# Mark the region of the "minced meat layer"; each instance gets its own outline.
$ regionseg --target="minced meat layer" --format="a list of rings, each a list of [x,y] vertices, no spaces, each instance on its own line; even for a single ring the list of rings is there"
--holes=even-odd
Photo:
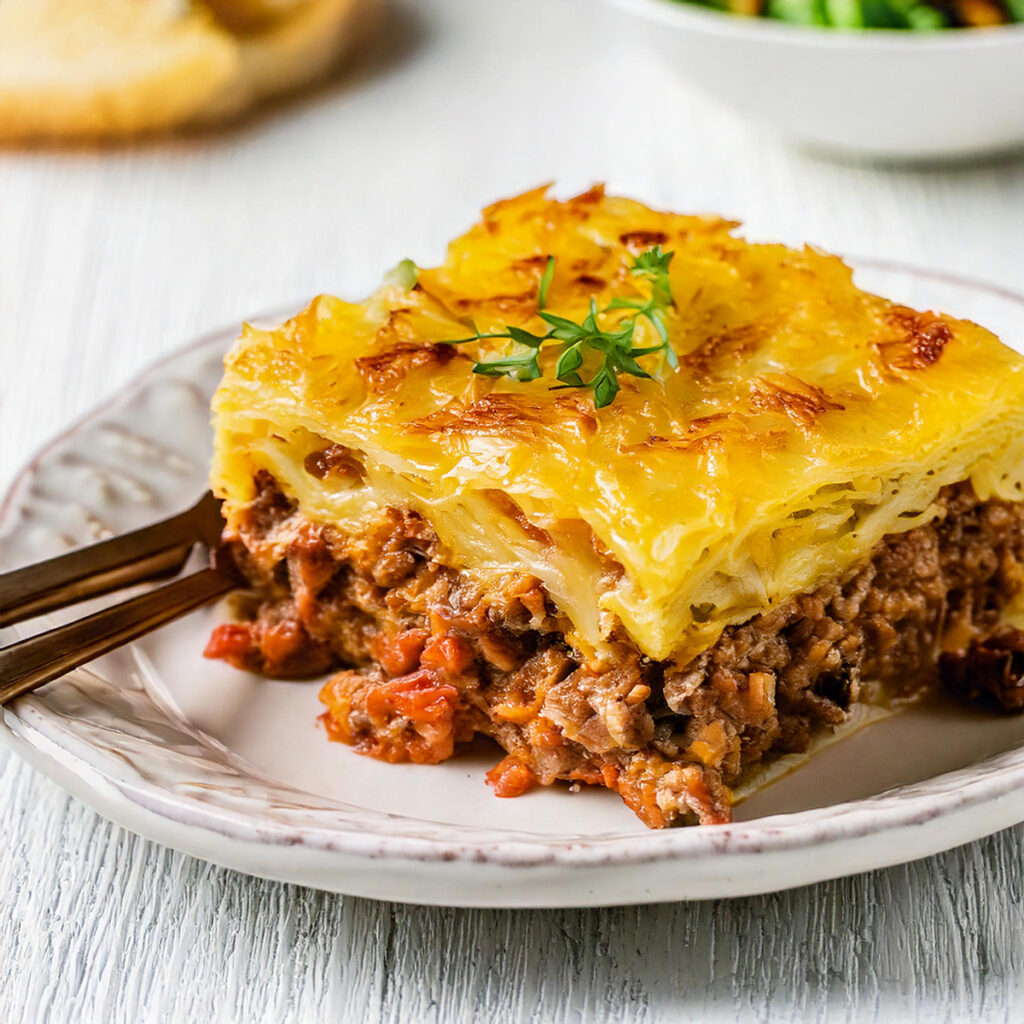
[[[865,678],[905,693],[936,678],[940,652],[944,652],[942,674],[962,694],[982,694],[1012,708],[1022,705],[1018,668],[1024,667],[1024,643],[1018,651],[999,629],[1000,612],[1024,585],[1024,510],[1019,504],[978,500],[968,483],[944,489],[939,517],[928,525],[883,538],[865,566],[724,632],[716,644],[685,666],[649,660],[625,637],[614,642],[603,665],[586,664],[563,638],[570,627],[535,577],[514,572],[483,584],[439,562],[436,536],[417,514],[391,509],[356,537],[308,521],[264,473],[236,537],[230,538],[237,562],[260,596],[247,621],[217,627],[206,654],[274,676],[314,675],[345,665],[320,692],[330,736],[387,761],[440,762],[479,732],[495,738],[509,755],[487,776],[499,796],[517,796],[532,785],[567,780],[614,788],[649,827],[681,822],[721,823],[730,820],[730,790],[750,767],[778,754],[805,750],[815,729],[844,722]],[[993,665],[991,682],[967,683],[978,664]]]

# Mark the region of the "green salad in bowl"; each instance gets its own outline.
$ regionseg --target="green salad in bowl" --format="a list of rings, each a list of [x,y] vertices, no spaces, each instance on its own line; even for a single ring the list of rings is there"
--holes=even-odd
[[[929,31],[948,28],[982,28],[1024,21],[1024,0],[672,0],[677,3],[695,4],[745,16],[760,16],[794,24],[853,29],[903,29],[915,31]]]

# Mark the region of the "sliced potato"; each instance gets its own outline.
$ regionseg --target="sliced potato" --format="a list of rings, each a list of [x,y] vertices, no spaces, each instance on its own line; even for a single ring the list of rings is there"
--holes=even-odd
[[[243,62],[237,43],[215,23],[207,11],[180,0],[0,0],[0,139],[117,136],[177,125],[196,117],[237,81]]]

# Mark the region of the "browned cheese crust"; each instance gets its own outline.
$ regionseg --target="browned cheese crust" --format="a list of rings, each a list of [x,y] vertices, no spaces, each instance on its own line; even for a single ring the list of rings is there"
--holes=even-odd
[[[440,562],[435,534],[419,516],[391,508],[358,537],[307,521],[264,473],[234,544],[237,559],[260,596],[247,621],[217,628],[207,653],[270,675],[313,675],[346,665],[322,689],[329,735],[383,760],[434,763],[446,759],[478,732],[494,738],[509,754],[487,778],[499,796],[518,795],[535,782],[576,781],[614,788],[648,826],[687,822],[718,823],[730,820],[730,791],[750,768],[777,754],[805,751],[815,729],[843,723],[865,679],[887,684],[892,693],[908,692],[933,680],[943,651],[943,676],[965,693],[967,673],[982,659],[994,667],[988,697],[1012,691],[1004,707],[1024,702],[1005,678],[1024,656],[999,630],[1000,613],[1021,588],[1024,571],[1024,510],[1001,500],[978,501],[968,483],[943,490],[940,516],[928,525],[882,538],[866,565],[747,622],[727,628],[714,646],[686,665],[651,661],[626,639],[618,641],[604,664],[589,664],[565,642],[569,625],[534,577],[512,572],[485,585]]]

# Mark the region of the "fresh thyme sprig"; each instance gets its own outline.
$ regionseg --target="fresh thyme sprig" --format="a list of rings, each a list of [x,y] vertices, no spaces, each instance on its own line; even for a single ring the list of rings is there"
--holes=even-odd
[[[619,374],[648,379],[652,376],[635,361],[639,358],[656,353],[661,354],[662,364],[674,369],[678,366],[677,356],[669,343],[666,323],[668,311],[674,306],[668,271],[673,254],[655,246],[637,256],[629,269],[631,274],[650,283],[649,299],[615,298],[601,310],[591,298],[589,313],[580,323],[545,311],[547,296],[555,271],[555,257],[549,257],[538,288],[538,315],[548,326],[547,333],[540,335],[509,325],[504,331],[488,333],[476,332],[473,336],[445,342],[449,344],[461,344],[494,338],[509,339],[522,349],[498,359],[476,362],[473,367],[473,373],[493,377],[507,376],[518,381],[536,380],[543,375],[538,356],[546,343],[556,342],[562,347],[554,369],[559,383],[552,389],[583,388],[592,389],[595,407],[602,408],[612,403],[620,389]],[[660,339],[658,344],[635,347],[634,338],[640,318],[646,319]],[[619,320],[610,328],[601,327],[600,319],[613,310],[633,310],[633,315]]]

